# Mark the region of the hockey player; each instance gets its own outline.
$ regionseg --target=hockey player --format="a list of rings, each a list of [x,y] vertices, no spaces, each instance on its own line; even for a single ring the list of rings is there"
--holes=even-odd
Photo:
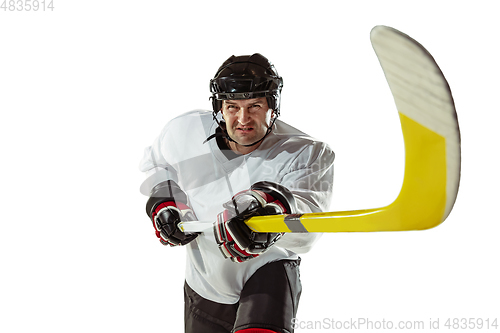
[[[277,119],[280,113],[280,96],[283,82],[272,64],[260,54],[249,56],[232,56],[221,66],[210,83],[213,111],[193,111],[182,115],[169,122],[152,145],[146,149],[139,168],[149,176],[140,189],[148,197],[146,211],[162,244],[173,246],[186,246],[187,253],[185,295],[185,332],[229,332],[248,333],[293,332],[292,320],[295,316],[301,292],[299,273],[300,254],[308,251],[320,235],[312,233],[254,233],[243,222],[254,215],[291,214],[326,211],[331,199],[334,154],[329,147]],[[214,232],[191,234],[181,232],[177,227],[179,222],[190,220],[214,220]],[[180,267],[172,267],[172,271],[177,271]]]

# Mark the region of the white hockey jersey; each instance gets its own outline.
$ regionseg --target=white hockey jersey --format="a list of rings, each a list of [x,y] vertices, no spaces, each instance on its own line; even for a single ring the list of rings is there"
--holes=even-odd
[[[196,110],[175,118],[168,123],[153,144],[145,149],[144,156],[140,164],[140,170],[146,173],[148,177],[141,187],[141,192],[148,196],[152,187],[162,181],[173,179],[187,193],[190,205],[199,220],[215,220],[217,214],[223,210],[222,204],[230,200],[233,195],[259,181],[270,181],[279,183],[288,188],[296,197],[299,213],[328,211],[333,183],[333,166],[334,154],[329,146],[312,138],[281,121],[277,120],[272,131],[253,152],[230,159],[220,150],[215,139],[204,142],[210,135],[214,134],[218,126],[209,111]],[[217,245],[213,232],[205,232],[187,245],[186,283],[203,298],[220,303],[233,304],[237,302],[241,291],[245,283],[255,271],[266,263],[282,259],[296,259],[299,253],[307,252],[320,235],[316,233],[303,233],[286,234],[273,246],[267,251],[259,256],[243,263],[235,263],[223,257]]]

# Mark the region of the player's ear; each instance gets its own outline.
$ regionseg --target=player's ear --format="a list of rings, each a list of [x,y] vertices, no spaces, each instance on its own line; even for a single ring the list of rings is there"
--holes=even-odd
[[[219,111],[221,114],[221,116],[224,122],[228,122],[227,121],[225,118],[224,111],[223,113],[223,109],[222,107],[220,111]]]

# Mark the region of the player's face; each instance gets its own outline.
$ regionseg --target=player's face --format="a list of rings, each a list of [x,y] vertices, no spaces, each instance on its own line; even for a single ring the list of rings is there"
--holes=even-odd
[[[227,131],[230,137],[240,145],[246,145],[251,144],[261,139],[266,134],[273,112],[269,107],[266,98],[262,98],[239,100],[223,100],[222,113],[227,127]],[[251,147],[250,151],[255,150],[258,145]],[[245,153],[241,149],[236,150]],[[230,147],[234,150],[233,146]]]

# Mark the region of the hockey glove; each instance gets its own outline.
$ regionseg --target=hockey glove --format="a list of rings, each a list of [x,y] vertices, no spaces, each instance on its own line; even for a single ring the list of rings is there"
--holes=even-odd
[[[235,262],[242,262],[258,256],[272,246],[284,234],[280,233],[258,233],[251,230],[244,222],[246,220],[254,216],[285,214],[293,213],[296,209],[295,201],[292,193],[286,188],[278,184],[270,182],[258,182],[251,186],[250,190],[243,191],[235,195],[231,200],[222,206],[226,209],[217,216],[217,220],[214,224],[214,232],[216,240],[222,253],[225,258],[230,258]]]
[[[186,234],[179,230],[177,226],[182,221],[189,221],[196,220],[195,216],[191,208],[187,204],[187,196],[174,181],[170,180],[159,184],[153,188],[151,196],[146,205],[146,212],[151,219],[157,236],[162,244],[172,246],[183,245],[187,244],[196,238],[199,234]]]

